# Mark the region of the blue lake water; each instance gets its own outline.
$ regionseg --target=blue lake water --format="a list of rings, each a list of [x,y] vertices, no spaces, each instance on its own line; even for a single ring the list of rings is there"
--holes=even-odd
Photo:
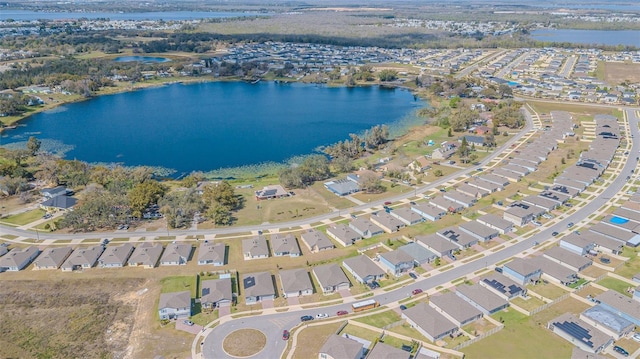
[[[76,19],[83,18],[92,19],[105,18],[113,20],[185,20],[213,18],[224,18],[254,16],[266,16],[271,14],[251,12],[209,12],[187,11],[151,12],[139,12],[125,13],[115,12],[111,13],[107,12],[42,12],[19,10],[2,10],[0,13],[0,21],[11,19],[23,21],[29,21],[43,19],[47,20]]]
[[[240,82],[208,82],[188,85],[178,84],[101,97],[60,107],[48,112],[37,114],[24,121],[22,127],[4,132],[1,141],[3,145],[26,140],[31,134],[48,142],[57,141],[72,149],[66,153],[66,158],[75,158],[90,162],[116,162],[128,165],[144,165],[165,167],[177,170],[178,174],[199,170],[204,171],[267,162],[282,162],[294,156],[312,153],[316,148],[348,138],[349,133],[360,133],[376,124],[389,124],[392,129],[405,128],[417,123],[416,110],[426,104],[405,90],[373,87],[355,88],[333,88],[299,84],[277,84],[270,82],[251,84]]]
[[[122,56],[114,59],[115,62],[131,62],[154,63],[160,63],[172,61],[170,59],[162,57],[139,56]]]
[[[566,42],[581,44],[608,45],[614,46],[621,45],[640,47],[640,30],[618,30],[614,31],[598,30],[584,30],[562,29],[556,30],[536,30],[531,33],[532,38],[539,41]]]

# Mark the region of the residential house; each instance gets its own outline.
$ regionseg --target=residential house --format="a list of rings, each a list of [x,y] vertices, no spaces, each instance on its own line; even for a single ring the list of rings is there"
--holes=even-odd
[[[503,274],[508,277],[512,279],[521,285],[525,285],[536,282],[540,279],[542,272],[541,268],[537,266],[529,259],[520,258],[516,258],[511,261],[503,265]]]
[[[623,243],[621,242],[590,231],[583,231],[580,235],[585,238],[589,242],[594,243],[594,249],[601,252],[609,253],[619,255],[622,251]]]
[[[564,285],[569,285],[579,280],[578,276],[576,271],[564,266],[541,255],[530,258],[530,260],[534,266],[536,266],[542,269],[542,278],[551,281]]]
[[[555,333],[579,348],[590,353],[599,353],[613,343],[613,338],[581,320],[577,318],[571,313],[566,313],[548,322],[547,327]]]
[[[9,252],[8,245],[8,243],[0,243],[0,256],[2,256]]]
[[[226,251],[226,245],[222,243],[216,243],[205,240],[200,245],[198,255],[198,265],[206,265],[221,266],[225,265]]]
[[[425,156],[418,156],[414,161],[410,163],[407,167],[411,170],[418,173],[422,173],[427,170],[431,168],[431,166],[429,162]]]
[[[482,279],[479,283],[481,285],[507,300],[510,300],[520,296],[521,297],[526,297],[527,289],[520,286],[514,281],[503,275],[495,273],[497,274],[492,274]]]
[[[424,236],[422,235],[414,237],[414,241],[439,257],[448,256],[452,256],[453,251],[460,249],[457,245],[442,237],[436,234],[431,234]]]
[[[73,197],[65,196],[55,196],[57,197],[50,198],[41,203],[40,206],[43,210],[50,212],[61,211],[67,211],[71,209],[77,203],[77,199]]]
[[[403,207],[392,210],[389,214],[402,222],[407,226],[413,225],[424,221],[424,218],[410,208],[408,207]]]
[[[464,183],[456,188],[456,191],[468,196],[478,199],[482,198],[490,194],[490,192],[486,190],[476,187],[470,185],[466,183]]]
[[[458,326],[424,302],[418,302],[415,306],[408,308],[401,312],[401,317],[406,320],[408,324],[430,340],[434,342],[449,335],[455,334],[458,330]]]
[[[328,190],[339,196],[346,196],[358,192],[360,188],[358,181],[350,177],[345,178],[347,179],[342,179],[325,182],[324,185]]]
[[[549,249],[544,252],[543,255],[550,260],[565,266],[573,270],[578,272],[584,270],[593,263],[589,258],[584,257],[560,247],[556,246]]]
[[[202,308],[207,309],[211,309],[231,306],[233,302],[232,285],[232,281],[229,275],[229,277],[212,280],[206,280],[202,281],[201,286],[202,287],[200,301]]]
[[[504,168],[500,167],[493,170],[491,174],[502,177],[511,182],[519,182],[522,177],[522,175],[518,173],[508,170]]]
[[[457,141],[461,143],[463,138],[464,138],[470,147],[473,143],[473,145],[477,147],[484,147],[485,145],[485,137],[481,136],[468,135],[464,135],[459,138]]]
[[[413,258],[407,254],[403,251],[397,250],[386,252],[382,253],[377,256],[382,266],[389,271],[395,276],[400,276],[408,271],[413,268],[414,264]]]
[[[633,332],[635,325],[630,321],[607,309],[601,305],[597,305],[587,309],[580,314],[579,318],[588,324],[608,335],[612,336],[615,340],[619,340]]]
[[[265,258],[269,258],[269,249],[266,238],[261,235],[255,237],[247,239],[242,240],[243,256],[245,260],[249,260]]]
[[[9,271],[20,271],[26,267],[40,254],[40,250],[34,246],[30,246],[25,248],[14,248],[9,251],[4,256],[0,257],[0,272]]]
[[[349,223],[349,227],[351,228],[359,234],[364,238],[370,238],[376,235],[379,235],[384,233],[383,229],[376,225],[366,218],[362,217],[357,217]]]
[[[160,260],[160,265],[185,265],[190,260],[193,248],[191,244],[181,243],[174,243],[168,244]]]
[[[595,244],[584,236],[574,233],[570,233],[570,234],[561,238],[559,243],[561,248],[568,250],[581,256],[583,256],[594,250]]]
[[[293,234],[282,234],[276,233],[271,236],[270,242],[273,253],[275,257],[284,256],[297,257],[302,255],[301,251],[296,238]]]
[[[92,268],[96,263],[98,259],[103,252],[105,247],[101,245],[95,245],[90,247],[84,248],[76,248],[72,253],[61,266],[62,271],[69,271]]]
[[[454,202],[461,205],[466,208],[468,208],[472,206],[477,202],[477,198],[475,197],[469,196],[462,193],[458,191],[450,191],[443,194],[444,198]]]
[[[124,267],[124,266],[134,250],[133,244],[129,243],[123,243],[119,245],[110,245],[106,247],[104,251],[100,256],[98,260],[98,266],[102,268],[120,268]]]
[[[513,223],[497,216],[493,214],[485,214],[476,219],[476,221],[490,228],[497,230],[501,234],[505,234],[513,231]]]
[[[411,358],[411,354],[408,352],[403,350],[384,343],[379,341],[375,345],[370,351],[367,355],[366,359],[391,359],[389,358],[398,359],[407,359]]]
[[[343,290],[348,290],[350,287],[350,283],[347,277],[344,273],[339,265],[333,263],[324,265],[314,266],[312,272],[325,295],[331,294]]]
[[[182,291],[180,292],[164,293],[160,295],[158,310],[159,316],[161,320],[170,320],[183,318],[187,318],[191,316],[191,291]]]
[[[350,227],[344,224],[334,224],[329,226],[326,230],[328,236],[336,240],[337,242],[346,247],[352,245],[357,241],[362,239],[362,236],[356,232]]]
[[[157,265],[164,248],[161,243],[156,243],[144,242],[138,245],[137,245],[133,252],[128,261],[128,265],[131,267],[140,266],[146,268],[153,268]]]
[[[429,263],[435,260],[438,256],[434,253],[425,248],[416,242],[412,242],[398,248],[399,250],[404,252],[414,259],[414,266],[420,266],[426,263]]]
[[[640,303],[632,298],[613,290],[609,290],[596,296],[595,299],[606,309],[614,313],[635,324],[636,326],[640,326]]]
[[[362,359],[367,349],[363,347],[363,344],[357,341],[344,336],[340,336],[335,334],[331,334],[326,341],[320,350],[318,355],[318,359]]]
[[[461,230],[458,227],[452,226],[437,231],[436,234],[450,241],[454,244],[460,249],[465,249],[470,247],[478,243],[478,239],[476,237],[472,236]]]
[[[261,190],[255,191],[255,196],[256,200],[263,200],[281,198],[287,197],[291,196],[291,193],[287,191],[280,185],[270,185],[265,187]]]
[[[495,229],[485,225],[477,221],[470,221],[461,223],[458,228],[462,231],[476,238],[480,241],[484,242],[492,239],[499,236],[499,231]]]
[[[280,280],[282,285],[282,289],[283,297],[286,298],[313,295],[313,286],[310,279],[309,274],[305,268],[295,268],[297,269],[283,270],[279,271]]]
[[[44,197],[48,199],[50,199],[59,196],[67,196],[70,192],[66,187],[62,186],[57,186],[59,187],[51,188],[45,188],[41,190],[40,189],[40,194]]]
[[[434,206],[448,212],[455,213],[463,210],[465,207],[461,204],[447,199],[442,196],[437,196],[431,199],[430,199],[429,203]]]
[[[621,228],[616,226],[609,225],[601,221],[590,227],[588,230],[595,233],[621,242],[627,244],[630,242],[634,242],[634,239],[639,235],[632,232]]]
[[[504,211],[503,215],[503,219],[507,220],[511,222],[517,226],[523,226],[527,224],[533,220],[538,216],[546,212],[538,207],[520,202],[514,202]]]
[[[430,204],[422,203],[411,206],[411,210],[415,212],[420,216],[431,221],[435,221],[441,218],[446,215],[447,211]]]
[[[521,202],[529,205],[537,207],[541,209],[545,212],[549,212],[555,209],[560,206],[560,203],[554,200],[544,197],[536,195],[530,195],[522,198]]]
[[[483,313],[479,310],[454,293],[450,292],[445,294],[433,296],[429,297],[429,305],[459,327],[465,326],[467,324],[482,318]]]
[[[503,185],[487,181],[481,178],[476,178],[466,183],[470,186],[479,190],[486,192],[487,194],[496,192],[504,189]],[[493,177],[499,177],[495,176]]]
[[[272,276],[270,272],[259,272],[255,273],[251,273],[243,275],[242,280],[246,304],[254,304],[266,300],[272,300],[276,298],[276,293]]]
[[[400,228],[404,228],[405,224],[396,218],[392,216],[389,213],[382,211],[372,213],[370,217],[370,221],[378,226],[384,230],[385,232],[390,233],[397,232]]]
[[[49,247],[45,249],[42,253],[34,262],[34,270],[43,270],[58,269],[64,262],[69,256],[72,252],[72,248],[69,246],[65,246],[61,247]]]
[[[499,185],[502,189],[510,184],[510,181],[506,178],[502,176],[494,174],[488,173],[490,174],[485,174],[478,177],[478,179],[487,182]]]
[[[366,255],[359,255],[359,256],[348,258],[343,261],[343,267],[354,276],[357,281],[361,283],[369,283],[383,278],[385,274],[384,270],[377,265]]]
[[[488,289],[478,284],[472,285],[464,285],[464,284],[457,287],[455,293],[457,295],[479,310],[486,315],[490,315],[504,309],[509,306],[509,302],[507,300]]]
[[[311,252],[317,252],[325,250],[333,249],[335,246],[331,241],[324,233],[314,229],[311,229],[301,234],[301,238],[303,242]]]

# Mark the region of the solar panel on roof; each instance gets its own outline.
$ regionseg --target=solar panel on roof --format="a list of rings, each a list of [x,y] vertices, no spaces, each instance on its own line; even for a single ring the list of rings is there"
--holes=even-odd
[[[583,342],[593,348],[593,343],[590,339],[592,338],[587,329],[584,328],[575,323],[571,322],[565,322],[559,323],[554,323],[554,327],[555,326],[561,329],[575,338]]]

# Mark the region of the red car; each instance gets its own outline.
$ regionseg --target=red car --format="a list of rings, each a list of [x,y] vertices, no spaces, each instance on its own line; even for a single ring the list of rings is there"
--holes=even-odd
[[[282,339],[284,340],[288,340],[290,336],[290,334],[288,330],[284,330],[282,335]]]
[[[337,313],[338,316],[347,315],[348,313],[347,311],[343,310],[339,311]]]
[[[417,295],[423,292],[423,290],[421,289],[414,289],[412,292],[413,295]]]
[[[383,204],[387,206],[392,204],[392,202],[388,201],[384,202],[385,203]]]

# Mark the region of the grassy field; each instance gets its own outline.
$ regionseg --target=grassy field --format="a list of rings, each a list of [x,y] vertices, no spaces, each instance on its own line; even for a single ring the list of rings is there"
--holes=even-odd
[[[606,277],[596,283],[605,287],[616,291],[629,297],[631,297],[631,294],[627,292],[628,287],[633,287],[633,286],[625,282],[615,278]]]
[[[38,208],[33,210],[14,215],[4,218],[0,221],[5,223],[19,226],[28,224],[36,220],[41,219],[46,212],[43,210]]]
[[[465,354],[465,358],[474,359],[488,358],[501,359],[509,359],[513,358],[524,359],[553,358],[567,358],[571,356],[572,345],[567,341],[554,334],[546,328],[547,322],[565,312],[579,313],[589,306],[574,299],[566,299],[531,317],[526,316],[512,309],[495,313],[492,317],[499,321],[503,321],[506,328],[461,350]]]
[[[381,328],[389,324],[397,322],[401,320],[400,316],[392,310],[387,310],[387,311],[380,313],[355,319],[353,320],[360,322],[371,325],[375,327]]]
[[[623,82],[628,81],[631,83],[635,83],[640,81],[640,64],[633,63],[615,62],[604,62],[604,79],[607,83],[614,84],[619,84]]]
[[[516,298],[511,301],[513,304],[518,306],[526,310],[530,311],[544,305],[544,302],[537,298],[530,296],[529,296],[527,300],[525,300],[520,297]]]
[[[293,357],[295,359],[304,359],[316,357],[322,346],[330,335],[335,333],[342,324],[343,323],[334,323],[317,326],[313,326],[309,327],[305,326],[300,329],[300,333],[298,335],[298,343],[304,343],[304,345],[297,345]]]
[[[528,285],[527,288],[532,291],[549,299],[553,300],[569,292],[568,291],[560,287],[550,283],[544,284],[545,283],[540,283],[536,285]]]
[[[168,277],[164,278],[160,281],[162,288],[160,293],[169,293],[183,291],[191,291],[191,298],[196,298],[197,293],[197,289],[196,276],[182,276]]]

